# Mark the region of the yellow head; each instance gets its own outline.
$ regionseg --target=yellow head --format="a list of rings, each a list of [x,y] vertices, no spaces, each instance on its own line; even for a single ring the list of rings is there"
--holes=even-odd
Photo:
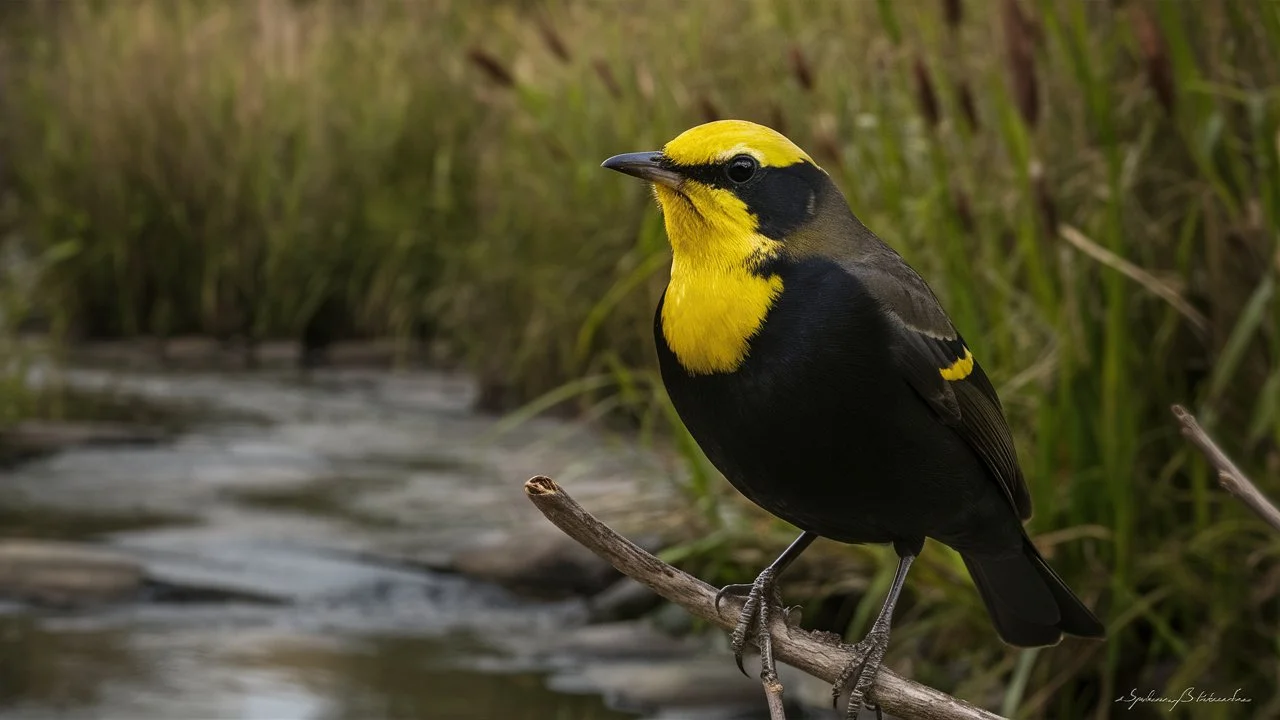
[[[813,163],[812,159],[801,149],[783,135],[768,127],[742,120],[723,120],[703,124],[687,130],[666,144],[662,152],[671,162],[679,166],[693,166],[723,163],[740,154],[750,155],[764,167],[786,167],[802,161]]]
[[[696,374],[731,372],[746,358],[750,339],[759,328],[782,289],[782,280],[767,269],[767,262],[780,254],[787,236],[813,219],[820,203],[834,188],[829,178],[805,152],[777,131],[746,121],[728,120],[699,125],[674,138],[660,151],[624,154],[608,159],[603,166],[650,181],[662,210],[673,257],[671,277],[662,308],[662,330],[666,341],[687,371]]]
[[[631,153],[610,158],[603,166],[651,181],[664,216],[669,239],[676,257],[686,256],[714,261],[768,254],[782,236],[813,213],[813,198],[827,177],[804,151],[778,132],[764,126],[742,120],[723,120],[696,126],[675,137],[659,152]]]

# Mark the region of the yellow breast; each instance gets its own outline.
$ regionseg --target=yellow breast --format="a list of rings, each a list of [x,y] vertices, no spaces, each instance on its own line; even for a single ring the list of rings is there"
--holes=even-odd
[[[658,185],[654,189],[664,212],[664,222],[673,253],[671,276],[664,300],[661,320],[664,338],[681,365],[691,374],[733,373],[747,357],[751,337],[758,331],[783,287],[780,277],[760,275],[757,268],[781,251],[781,244],[757,233],[757,223],[742,201],[726,190],[687,182],[680,193]]]
[[[681,365],[692,374],[728,373],[737,370],[748,355],[750,339],[762,326],[772,305],[782,290],[782,279],[775,275],[763,277],[743,266],[729,267],[693,266],[677,257],[673,263],[670,283],[667,289],[662,312],[662,329],[665,340]]]

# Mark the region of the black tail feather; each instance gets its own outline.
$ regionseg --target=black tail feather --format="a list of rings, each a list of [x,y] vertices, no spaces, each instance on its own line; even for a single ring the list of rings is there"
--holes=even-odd
[[[1101,638],[1104,634],[1103,626],[1048,565],[1029,539],[1024,538],[1022,555],[991,558],[962,555],[965,563],[1001,638],[1011,645],[1022,647],[1033,647],[1057,644],[1063,633],[1084,637]]]

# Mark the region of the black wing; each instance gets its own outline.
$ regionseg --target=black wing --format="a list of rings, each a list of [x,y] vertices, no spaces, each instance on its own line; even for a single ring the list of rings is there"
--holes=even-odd
[[[899,340],[894,349],[895,358],[906,379],[949,425],[974,449],[1003,487],[1021,519],[1031,517],[1031,501],[1001,405],[994,388],[924,280],[898,256],[891,252],[871,263],[863,264],[853,271],[879,301],[898,329]]]

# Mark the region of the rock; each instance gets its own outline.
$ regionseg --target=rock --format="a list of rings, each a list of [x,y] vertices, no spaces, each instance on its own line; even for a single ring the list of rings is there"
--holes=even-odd
[[[673,603],[667,603],[660,606],[651,616],[654,625],[664,632],[671,635],[685,635],[695,630],[695,619],[682,607]]]
[[[609,622],[634,619],[640,617],[658,607],[663,599],[647,587],[632,578],[623,577],[598,594],[591,598],[588,604],[591,622]]]
[[[153,603],[184,604],[238,603],[277,606],[286,605],[287,601],[278,597],[230,588],[189,584],[179,584],[159,579],[149,578],[144,581],[139,600]]]
[[[629,621],[588,625],[564,631],[555,640],[552,649],[577,657],[587,657],[595,659],[633,659],[687,656],[701,648],[702,643],[692,638],[675,638],[660,631],[650,623],[643,621]]]
[[[421,351],[414,343],[402,349],[393,341],[368,340],[370,341],[342,341],[334,342],[328,351],[328,362],[331,366],[353,368],[390,368],[395,366],[397,359],[402,351]]]
[[[158,443],[166,439],[165,433],[157,429],[120,423],[64,421],[48,421],[29,420],[21,422],[0,434],[0,443],[6,454],[19,459],[49,453],[76,446],[97,445],[134,445]]]
[[[136,596],[142,586],[143,570],[140,563],[124,555],[94,546],[65,542],[22,540],[0,541],[0,596],[26,602],[59,606],[76,606],[125,600]]]
[[[843,720],[847,696],[842,697],[838,711],[831,708],[831,684],[797,669],[780,661],[777,665],[779,678],[785,689],[785,696],[789,702],[793,702],[803,708],[802,718],[809,720]],[[858,717],[862,720],[869,720],[877,717],[874,711],[863,708]],[[894,716],[882,712],[882,720],[899,720]]]
[[[758,655],[749,653],[743,660],[750,678],[739,672],[728,651],[645,661],[614,661],[588,665],[577,678],[556,677],[552,684],[560,689],[579,692],[592,691],[600,692],[619,708],[643,712],[648,720],[769,720],[769,714],[758,677]],[[777,669],[786,690],[787,717],[799,720],[840,720],[845,715],[830,708],[830,685],[780,662]],[[865,720],[876,717],[874,712],[864,709],[859,718]],[[886,720],[898,720],[885,714]]]
[[[552,530],[510,536],[499,542],[465,549],[456,554],[452,566],[459,574],[496,583],[515,592],[545,599],[557,599],[575,595],[590,596],[600,592],[616,581],[620,574],[606,562],[568,537]]]
[[[717,718],[754,717],[754,712],[765,708],[759,679],[747,677],[738,671],[731,656],[717,654],[713,656],[684,658],[668,662],[615,662],[590,665],[583,670],[583,679],[620,708],[652,711],[662,709],[672,717],[701,717],[709,712],[714,713],[706,716]]]

